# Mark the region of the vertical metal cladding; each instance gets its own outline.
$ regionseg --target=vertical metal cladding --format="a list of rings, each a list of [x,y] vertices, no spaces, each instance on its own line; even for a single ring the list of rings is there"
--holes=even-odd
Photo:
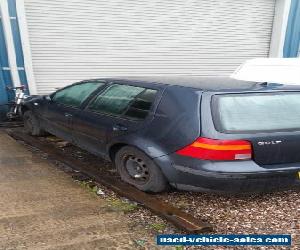
[[[7,44],[7,39],[8,34],[5,33],[4,24],[4,16],[1,16],[0,21],[0,121],[6,118],[5,114],[8,108],[7,103],[14,98],[14,92],[7,90],[7,87],[11,87],[14,85],[13,80],[10,62],[9,60],[8,45],[12,48],[15,53],[16,57],[17,74],[20,79],[22,85],[28,86],[27,81],[26,73],[24,67],[24,61],[23,52],[18,21],[16,9],[16,0],[5,0],[0,3],[2,4],[0,7],[5,9],[2,11],[8,11],[7,19],[9,18],[8,22],[10,23],[13,44]],[[4,7],[4,2],[8,9],[4,8]]]
[[[18,21],[16,7],[16,0],[8,0],[8,7],[11,24],[12,31],[16,56],[16,64],[17,62],[18,72],[19,76],[21,85],[25,85],[28,90],[28,86],[26,74],[24,67],[24,59],[22,46]]]
[[[8,101],[8,94],[6,90],[6,86],[8,86],[12,84],[11,76],[10,74],[8,61],[8,57],[7,53],[5,40],[3,27],[2,22],[2,16],[0,19],[0,120],[4,119],[5,118],[5,114],[7,110],[7,106],[5,105]]]
[[[285,40],[284,49],[284,57],[295,57],[300,56],[299,49],[300,51],[300,1],[298,0],[292,0],[290,10],[288,23]]]

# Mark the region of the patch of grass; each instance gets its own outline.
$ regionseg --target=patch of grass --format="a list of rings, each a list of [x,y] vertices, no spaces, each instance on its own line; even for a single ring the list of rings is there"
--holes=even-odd
[[[80,186],[86,188],[87,187],[89,182],[85,181],[80,181],[74,180],[79,183]]]
[[[44,138],[47,138],[45,139],[51,142],[59,142],[63,141],[63,140],[55,136],[51,135],[48,136]]]
[[[79,184],[80,186],[86,189],[90,192],[96,195],[97,195],[97,193],[98,187],[93,185],[90,185],[92,184],[88,181],[80,181]]]
[[[138,205],[134,203],[128,201],[124,201],[120,199],[116,198],[112,198],[114,199],[107,199],[109,210],[114,211],[120,211],[126,213],[132,212],[138,209]],[[97,196],[98,187],[95,185],[90,181],[78,181],[79,185],[84,188],[86,189],[93,194]]]
[[[175,250],[184,250],[184,246],[175,246]]]
[[[146,242],[146,240],[142,239],[138,239],[133,241],[137,244],[135,245],[137,245],[141,247],[144,247]]]
[[[121,199],[111,199],[113,200],[109,200],[108,203],[110,208],[115,211],[121,211],[125,213],[127,213],[135,211],[138,207],[136,204],[120,200]]]
[[[150,227],[156,231],[158,232],[162,232],[166,229],[167,225],[164,223],[153,223],[149,225],[151,226]]]

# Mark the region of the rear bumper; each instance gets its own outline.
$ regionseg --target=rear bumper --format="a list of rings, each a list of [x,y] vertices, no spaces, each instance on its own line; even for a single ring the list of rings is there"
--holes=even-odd
[[[218,193],[241,194],[249,194],[256,193],[271,192],[296,188],[300,188],[300,181],[297,177],[297,172],[292,171],[287,173],[260,174],[252,175],[245,174],[245,175],[241,173],[237,175],[235,174],[231,174],[227,175],[223,174],[217,174],[213,177],[203,176],[198,176],[190,174],[183,172],[180,173],[181,176],[177,183],[170,183],[178,189],[190,191],[211,192]]]
[[[288,165],[281,168],[273,169],[269,169],[261,168],[252,161],[230,162],[217,162],[219,163],[197,161],[199,163],[195,168],[195,161],[192,168],[182,164],[174,164],[171,160],[169,156],[158,158],[158,163],[161,167],[165,175],[169,180],[170,184],[178,189],[182,190],[206,192],[230,194],[247,194],[268,192],[272,192],[281,190],[296,189],[300,188],[300,181],[298,173],[300,170],[300,164],[296,165]]]

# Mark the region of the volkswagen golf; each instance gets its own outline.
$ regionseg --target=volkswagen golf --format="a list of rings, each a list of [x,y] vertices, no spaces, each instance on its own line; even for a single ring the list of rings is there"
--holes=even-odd
[[[64,139],[90,152],[113,162],[123,180],[141,190],[149,192],[161,192],[172,186],[178,189],[206,192],[235,193],[251,193],[298,188],[300,183],[300,87],[278,84],[240,81],[229,78],[189,78],[143,77],[138,78],[84,80],[44,96],[33,96],[27,99],[22,108],[25,130],[33,136],[42,136],[46,132]]]

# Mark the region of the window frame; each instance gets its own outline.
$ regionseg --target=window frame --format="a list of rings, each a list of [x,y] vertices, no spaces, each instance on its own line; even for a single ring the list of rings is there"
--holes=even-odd
[[[88,101],[100,92],[98,91],[102,92],[102,89],[105,89],[107,85],[107,82],[104,80],[85,80],[83,81],[77,82],[70,85],[68,85],[50,94],[49,96],[52,102],[58,105],[61,105],[65,107],[68,107],[76,109],[80,109],[84,108],[87,102],[90,102]],[[54,96],[58,93],[62,91],[75,86],[84,84],[91,83],[91,82],[96,83],[103,83],[103,85],[102,85],[97,88],[84,99],[79,106],[70,105],[53,100]]]
[[[95,114],[102,115],[115,118],[132,121],[145,121],[149,116],[154,114],[155,104],[158,98],[160,92],[159,88],[144,86],[140,85],[136,85],[132,83],[127,83],[119,82],[113,81],[115,82],[110,82],[99,92],[92,97],[86,104],[84,108],[84,110]],[[114,85],[122,85],[136,87],[142,88],[145,89],[132,100],[130,102],[122,114],[117,114],[109,113],[98,111],[91,109],[89,109],[89,107],[97,97],[103,94],[109,87],[113,86]],[[124,115],[132,104],[136,99],[136,97],[140,95],[142,93],[147,89],[156,91],[156,93],[153,101],[146,117],[143,119],[136,118]]]

